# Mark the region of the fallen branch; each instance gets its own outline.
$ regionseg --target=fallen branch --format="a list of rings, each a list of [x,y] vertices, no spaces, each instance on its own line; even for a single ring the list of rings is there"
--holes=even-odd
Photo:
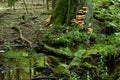
[[[52,55],[52,56],[66,58],[67,59],[68,58],[72,58],[74,56],[68,55],[66,54],[68,53],[60,49],[57,49],[53,47],[47,45],[43,43],[40,43],[37,48],[37,52],[40,52],[41,54],[41,52],[46,54],[47,55]]]
[[[31,46],[32,42],[31,42],[25,38],[23,37],[22,32],[23,31],[19,30],[19,35],[21,39],[29,44],[31,48]]]
[[[14,29],[19,32],[19,35],[20,39],[24,41],[29,44],[30,48],[32,44],[32,42],[27,39],[23,37],[22,30],[18,29],[20,28],[15,27],[11,28]]]

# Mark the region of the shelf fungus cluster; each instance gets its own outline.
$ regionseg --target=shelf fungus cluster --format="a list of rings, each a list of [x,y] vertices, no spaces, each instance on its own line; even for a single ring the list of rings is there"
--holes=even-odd
[[[76,16],[72,21],[71,19],[71,22],[77,24],[77,26],[78,30],[79,30],[83,29],[85,22],[84,23],[86,12],[87,14],[87,7],[81,7],[83,8],[79,10]]]

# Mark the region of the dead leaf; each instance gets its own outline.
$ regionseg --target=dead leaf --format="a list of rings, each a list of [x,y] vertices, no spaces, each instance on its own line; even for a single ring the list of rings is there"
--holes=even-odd
[[[46,25],[50,25],[51,21],[51,17],[52,17],[50,14],[46,20],[45,19]]]

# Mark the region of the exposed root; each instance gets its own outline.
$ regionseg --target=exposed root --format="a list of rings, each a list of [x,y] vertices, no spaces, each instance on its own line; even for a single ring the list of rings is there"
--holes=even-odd
[[[19,29],[19,35],[20,39],[28,43],[30,46],[31,48],[32,42],[27,39],[24,37],[23,38],[22,32],[23,31]]]
[[[15,27],[11,28],[19,32],[19,38],[29,44],[30,48],[32,46],[32,42],[27,39],[24,37],[23,38],[22,30],[18,29],[20,28]]]

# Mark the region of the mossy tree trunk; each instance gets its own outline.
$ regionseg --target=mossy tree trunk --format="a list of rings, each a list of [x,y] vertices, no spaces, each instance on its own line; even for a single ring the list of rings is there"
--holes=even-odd
[[[56,25],[61,24],[65,24],[69,25],[71,20],[74,18],[78,11],[80,9],[84,6],[91,7],[87,10],[90,10],[92,7],[91,2],[93,1],[89,0],[90,1],[86,0],[57,0],[56,3],[56,5],[53,11],[52,16],[52,23],[54,24],[58,24]],[[89,22],[91,15],[92,17],[92,11],[90,11],[89,14],[89,19],[88,17],[89,21],[88,19]]]

